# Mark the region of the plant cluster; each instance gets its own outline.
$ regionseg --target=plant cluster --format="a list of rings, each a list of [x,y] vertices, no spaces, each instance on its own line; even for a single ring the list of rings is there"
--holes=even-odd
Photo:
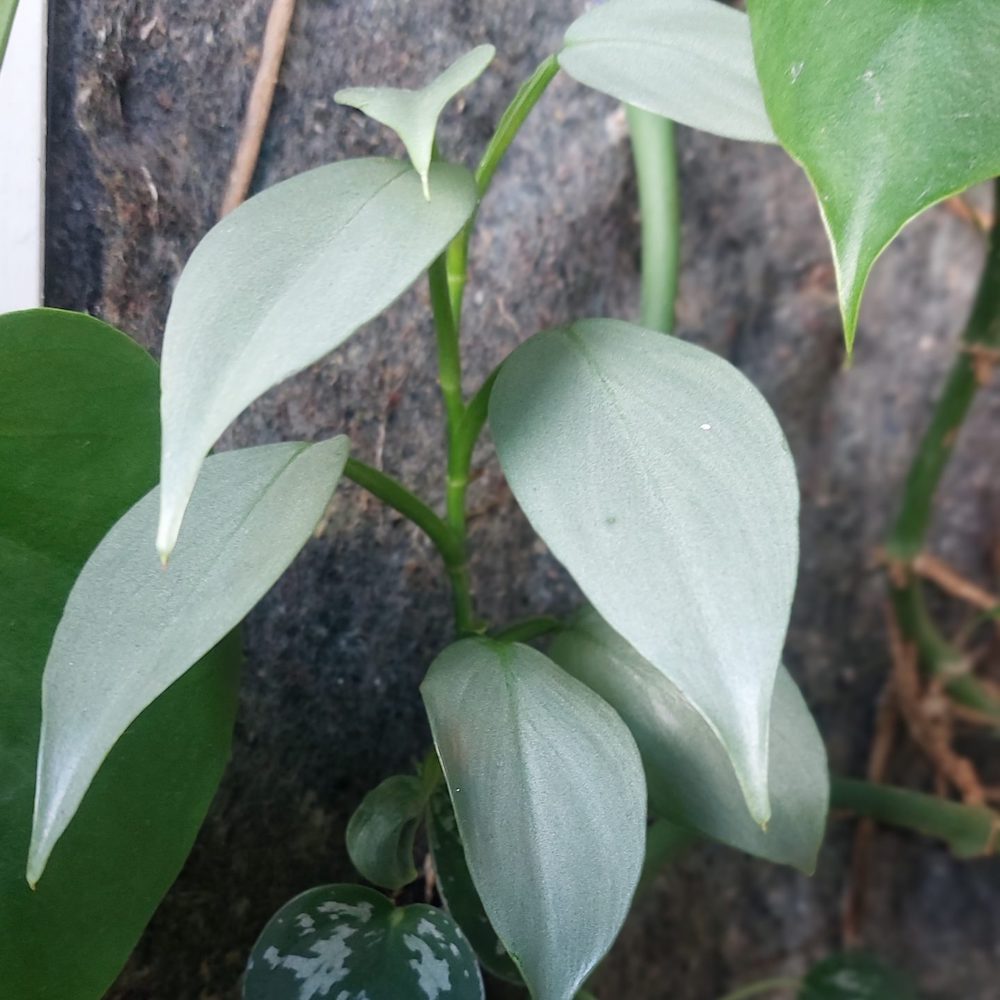
[[[926,207],[1000,173],[1000,7],[992,0],[913,4],[905,0],[750,0],[748,15],[712,0],[611,0],[586,12],[514,96],[474,172],[448,161],[434,134],[447,103],[490,67],[492,46],[474,48],[424,88],[352,87],[336,97],[396,132],[410,162],[373,157],[333,163],[276,184],[223,218],[201,241],[179,278],[167,318],[161,367],[123,334],[90,317],[45,308],[1,316],[0,573],[5,592],[0,791],[0,936],[5,980],[15,999],[98,996],[109,985],[189,849],[226,763],[238,685],[239,624],[309,539],[343,476],[360,485],[423,529],[440,554],[454,593],[454,640],[432,663],[420,688],[435,746],[416,773],[389,777],[363,800],[346,831],[350,857],[365,880],[394,894],[416,879],[414,840],[424,825],[443,906],[397,905],[375,888],[342,884],[311,889],[287,903],[263,929],[244,974],[246,1000],[480,999],[481,969],[525,986],[535,1000],[573,1000],[616,938],[642,879],[696,836],[811,872],[833,803],[946,839],[959,854],[989,850],[996,818],[986,807],[830,777],[818,728],[781,657],[797,575],[799,498],[794,464],[778,421],[752,383],[719,356],[671,336],[677,261],[672,121],[742,141],[779,142],[808,172],[832,243],[848,351],[870,267],[901,227]],[[462,392],[461,328],[468,253],[479,203],[524,120],[559,71],[629,104],[643,203],[643,325],[592,317],[530,335],[468,399]],[[222,433],[261,394],[334,350],[426,273],[429,282],[447,446],[446,507],[439,513],[386,473],[352,457],[346,437],[209,454]],[[468,570],[466,496],[474,447],[487,421],[506,480],[533,527],[583,591],[588,604],[566,622],[545,614],[514,624],[481,620]],[[1000,242],[995,238],[968,340],[983,351],[964,357],[917,465],[889,552],[901,629],[940,674],[961,655],[930,629],[915,574],[934,489],[989,352],[1000,343]],[[822,964],[794,987],[806,998],[909,997],[911,989],[881,967],[857,958]],[[996,697],[966,671],[945,678],[954,698],[998,719]]]

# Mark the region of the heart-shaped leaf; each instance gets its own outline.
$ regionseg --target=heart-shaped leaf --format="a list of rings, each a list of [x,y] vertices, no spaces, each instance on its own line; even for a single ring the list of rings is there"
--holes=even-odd
[[[427,797],[423,781],[412,775],[396,775],[387,779],[367,794],[350,819],[346,833],[347,850],[353,864],[362,876],[375,884],[394,891],[415,880],[418,874],[414,864],[414,841],[417,828],[426,806]]]
[[[393,130],[402,141],[414,167],[420,176],[425,198],[430,199],[429,174],[438,119],[445,106],[459,93],[479,77],[496,55],[494,47],[488,44],[479,46],[462,56],[425,87],[414,90],[389,87],[359,87],[344,89],[333,95],[336,102],[362,111],[369,117]]]
[[[490,421],[501,465],[515,495],[532,524],[605,620],[673,683],[706,719],[729,753],[753,817],[762,825],[769,819],[768,784],[769,715],[775,674],[780,660],[796,576],[798,549],[798,493],[793,463],[779,425],[766,402],[743,375],[712,352],[619,321],[593,320],[536,335],[516,350],[502,367],[491,394]]]
[[[229,753],[240,659],[238,637],[231,636],[136,720],[110,754],[36,892],[24,882],[24,863],[29,843],[41,708],[41,685],[46,656],[67,597],[86,558],[118,517],[156,482],[159,440],[157,367],[148,354],[121,333],[86,315],[40,309],[0,316],[0,594],[0,879],[0,965],[4,995],[21,1000],[95,1000],[111,986],[162,896],[178,874],[212,798]]]
[[[132,721],[243,618],[285,570],[319,521],[340,476],[349,448],[344,437],[314,445],[280,444],[223,453],[209,458],[192,500],[189,522],[168,570],[159,565],[149,541],[155,529],[159,490],[153,490],[121,517],[90,556],[72,589],[49,652],[42,687],[43,711],[34,820],[28,867],[28,882],[37,883],[54,845],[68,825],[107,754]]]
[[[431,795],[427,813],[427,836],[436,874],[439,893],[448,911],[463,930],[484,968],[497,977],[516,984],[524,981],[489,921],[471,876],[449,793],[442,784]]]
[[[917,994],[911,982],[903,974],[868,955],[860,953],[833,956],[820,962],[810,970],[803,983],[799,995],[799,1000],[917,1000]]]
[[[162,507],[157,546],[164,557],[170,553],[205,454],[236,416],[266,390],[324,356],[391,303],[433,262],[468,219],[477,201],[473,179],[465,169],[441,163],[431,167],[436,196],[429,204],[422,197],[418,175],[404,163],[382,159],[358,159],[334,164],[299,175],[256,196],[222,219],[199,244],[180,278],[167,320],[162,363]]]
[[[569,1000],[610,947],[624,920],[641,871],[645,840],[646,793],[641,764],[632,736],[614,711],[592,692],[531,647],[470,638],[448,647],[433,663],[421,688],[472,877],[492,924],[536,1000]]]
[[[778,669],[770,718],[769,786],[773,817],[764,831],[748,815],[731,763],[717,737],[672,683],[605,623],[592,608],[585,608],[575,616],[572,626],[558,635],[549,652],[553,659],[612,705],[630,728],[644,761],[651,809],[658,815],[754,855],[812,872],[825,829],[829,802],[829,780],[825,748],[805,702],[786,669]]]
[[[1000,172],[1000,5],[994,0],[954,0],[918,4],[910,0],[868,0],[864,3],[818,3],[813,0],[751,0],[749,6],[756,62],[768,112],[780,142],[805,169],[815,189],[833,246],[848,349],[853,343],[862,293],[875,260],[909,220],[935,203]]]
[[[283,906],[267,925],[251,952],[244,983],[244,1000],[419,1000],[483,1000],[483,985],[473,951],[452,919],[438,908],[419,904],[397,909],[379,892],[356,885],[330,885],[306,891]]]
[[[755,71],[748,16],[713,0],[612,0],[588,11],[569,27],[559,59],[560,66],[576,80],[627,103],[702,130],[737,139],[767,142],[775,141]]]

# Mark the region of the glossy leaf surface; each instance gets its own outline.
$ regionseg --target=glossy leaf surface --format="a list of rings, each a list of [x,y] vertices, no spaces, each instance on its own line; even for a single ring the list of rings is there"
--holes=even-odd
[[[863,953],[832,956],[813,967],[806,977],[799,993],[799,1000],[917,1000],[917,994],[911,982],[903,974],[872,957]]]
[[[993,0],[867,0],[863,2],[818,3],[812,0],[749,0],[757,66],[769,114],[781,144],[803,165],[816,191],[833,246],[848,348],[853,344],[862,293],[874,261],[904,225],[928,206],[1000,172],[1000,6]]]
[[[357,885],[330,885],[310,890],[287,902],[269,922],[252,950],[244,982],[244,1000],[464,1000],[483,1000],[483,986],[473,951],[452,919],[440,909],[419,904],[396,909],[382,894]]]
[[[641,870],[645,840],[645,786],[638,751],[625,725],[607,704],[533,648],[471,638],[448,647],[432,664],[421,689],[473,880],[492,925],[537,1000],[569,1000],[613,942],[626,915]]]
[[[227,426],[264,391],[323,357],[390,304],[432,263],[467,220],[476,203],[474,181],[465,169],[436,163],[431,172],[436,197],[426,203],[416,174],[407,164],[385,159],[359,159],[333,164],[296,176],[250,199],[218,223],[198,245],[180,278],[166,323],[162,376],[163,400],[162,510],[157,545],[162,555],[171,552],[203,458]]]
[[[122,334],[89,316],[39,308],[0,317],[0,629],[0,904],[0,993],[23,1000],[96,1000],[109,988],[189,851],[228,758],[239,670],[239,639],[233,635],[137,719],[115,747],[83,801],[77,819],[52,858],[45,879],[33,893],[24,878],[29,843],[41,712],[41,682],[46,656],[67,597],[87,557],[113,523],[156,482],[159,440],[157,367],[148,354]]]
[[[428,85],[415,90],[391,87],[357,87],[344,89],[333,95],[336,102],[362,111],[369,117],[392,129],[401,139],[414,167],[420,176],[425,198],[430,199],[429,174],[438,119],[445,106],[458,94],[478,78],[494,58],[496,49],[491,45],[481,45],[463,55]]]
[[[342,437],[316,445],[280,444],[223,453],[209,458],[192,500],[190,517],[169,568],[162,568],[149,541],[155,530],[159,490],[152,491],[120,518],[87,561],[73,587],[50,649],[42,686],[43,713],[34,822],[28,869],[29,882],[37,882],[53,847],[69,823],[108,752],[135,718],[239,622],[279,577],[309,537],[329,501],[347,457],[347,440]]]
[[[367,794],[350,819],[346,833],[346,844],[351,861],[360,874],[370,882],[394,891],[415,880],[418,874],[414,864],[414,841],[417,827],[425,809],[426,797],[423,782],[413,775],[395,775],[388,778]]]
[[[796,576],[798,552],[798,494],[794,467],[783,434],[765,400],[741,373],[710,351],[615,320],[591,320],[537,335],[518,348],[502,366],[490,399],[490,422],[502,468],[527,518],[606,621],[681,690],[717,734],[730,755],[752,815],[760,825],[769,818],[768,787],[769,716],[775,674],[780,661]]]
[[[515,965],[490,923],[469,871],[450,796],[444,785],[439,785],[431,797],[427,813],[427,834],[437,879],[438,891],[448,911],[460,926],[476,953],[481,964],[492,974],[509,982],[520,984],[522,979]]]
[[[733,768],[718,738],[672,683],[588,608],[578,613],[569,629],[559,633],[549,652],[553,659],[612,705],[630,728],[644,761],[651,809],[658,815],[754,855],[812,872],[826,825],[829,800],[829,779],[825,748],[809,710],[786,669],[778,669],[770,718],[769,779],[772,813],[766,832],[753,821],[745,806]]]
[[[627,103],[699,129],[735,139],[775,142],[755,71],[748,16],[713,0],[613,0],[588,11],[568,29],[559,59],[561,67],[576,80]]]

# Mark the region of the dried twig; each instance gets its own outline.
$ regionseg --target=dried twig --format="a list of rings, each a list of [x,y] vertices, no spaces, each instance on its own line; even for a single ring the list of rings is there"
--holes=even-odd
[[[930,581],[949,594],[983,611],[992,611],[1000,606],[1000,596],[995,595],[960,574],[945,562],[936,557],[926,553],[922,553],[913,560],[912,568],[920,576]]]
[[[295,9],[296,0],[273,0],[266,24],[259,66],[252,87],[240,140],[230,173],[219,216],[224,216],[238,206],[247,196],[256,167],[270,111],[292,19]]]

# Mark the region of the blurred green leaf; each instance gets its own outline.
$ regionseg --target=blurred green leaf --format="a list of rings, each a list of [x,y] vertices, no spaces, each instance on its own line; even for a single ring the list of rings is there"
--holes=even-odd
[[[330,885],[309,890],[288,902],[271,919],[254,946],[247,965],[243,995],[246,1000],[309,1000],[333,997],[346,1000],[483,1000],[483,985],[474,954],[455,922],[441,910],[418,904],[396,909],[385,897],[372,889],[353,885]]]
[[[646,796],[640,758],[628,730],[607,703],[529,646],[469,638],[449,646],[432,664],[421,688],[472,878],[490,921],[537,1000],[569,1000],[610,947],[625,918],[641,871],[645,838]]]
[[[354,866],[363,877],[376,885],[395,891],[415,880],[418,874],[414,864],[414,844],[415,834],[426,805],[425,789],[420,779],[412,775],[396,775],[388,778],[367,794],[353,814],[347,826],[346,839],[348,853]]]
[[[33,893],[25,882],[41,712],[41,679],[46,656],[66,599],[85,560],[114,522],[155,483],[158,457],[157,367],[148,354],[121,333],[88,316],[40,308],[0,317],[0,591],[4,594],[0,614],[0,813],[0,964],[4,995],[21,1000],[96,1000],[108,989],[188,854],[228,758],[240,661],[238,636],[231,635],[135,721],[115,746],[83,801],[76,820],[51,859],[44,882]]]
[[[52,641],[42,683],[42,723],[34,820],[28,864],[28,882],[36,883],[56,842],[65,830],[108,752],[135,718],[240,621],[275,582],[309,538],[330,499],[348,454],[346,437],[314,445],[280,444],[223,453],[208,459],[193,497],[189,519],[169,568],[160,566],[150,540],[155,532],[159,490],[151,491],[117,521],[84,565],[73,586]]]
[[[798,1000],[917,1000],[917,994],[911,982],[903,974],[868,955],[858,953],[833,956],[815,965],[803,981]]]
[[[516,349],[501,368],[490,398],[490,424],[501,465],[513,492],[538,534],[567,569],[603,618],[665,676],[701,714],[728,752],[753,818],[762,826],[769,820],[768,755],[772,693],[785,638],[798,562],[798,492],[794,465],[779,424],[763,397],[737,369],[707,350],[618,320],[587,320],[536,335]]]
[[[1000,172],[1000,5],[994,0],[867,0],[863,2],[818,3],[813,0],[749,0],[755,58],[767,109],[779,141],[805,169],[814,187],[833,246],[848,350],[853,344],[862,294],[874,261],[908,221],[933,204]]]

